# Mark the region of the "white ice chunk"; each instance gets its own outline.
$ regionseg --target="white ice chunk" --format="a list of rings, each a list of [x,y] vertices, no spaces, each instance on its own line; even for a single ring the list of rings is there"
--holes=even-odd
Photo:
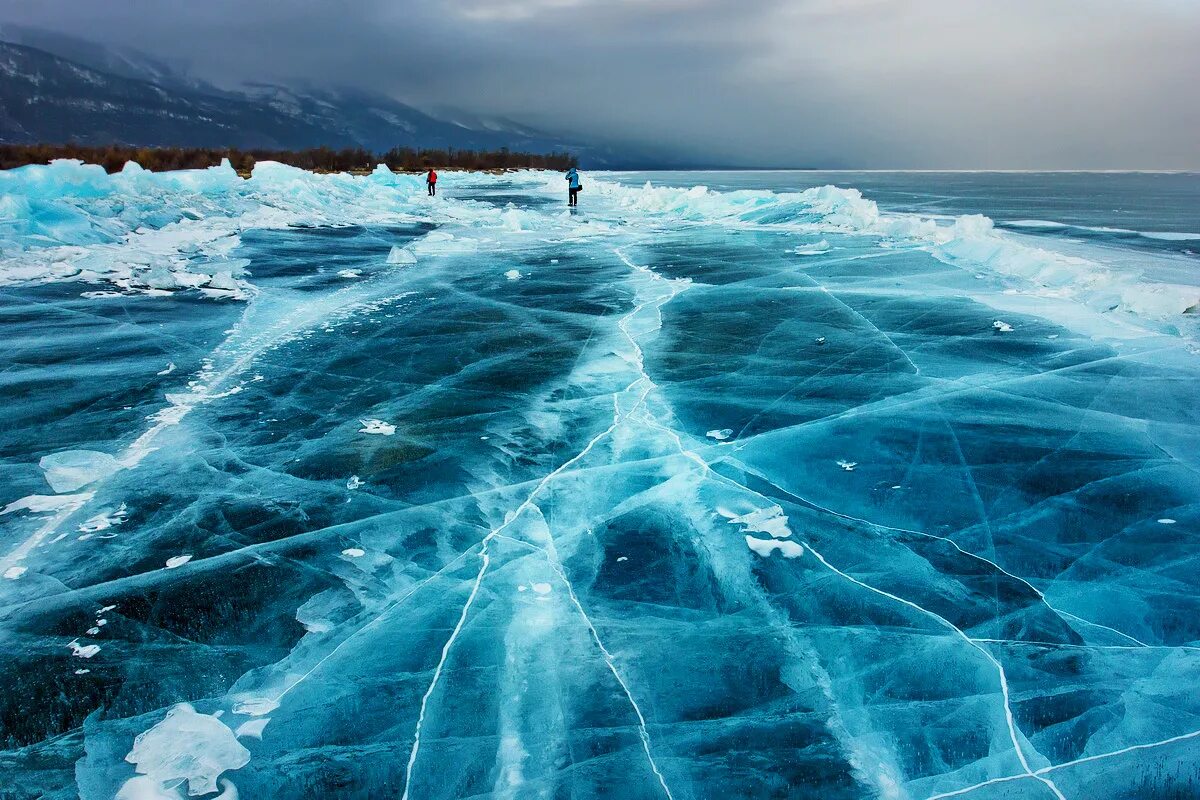
[[[392,264],[415,264],[417,261],[417,257],[411,250],[397,246],[393,246],[390,251],[387,259],[387,263]]]
[[[171,374],[176,369],[176,365],[172,362],[168,362],[167,366],[162,370],[156,373],[159,376],[165,376]]]
[[[365,551],[360,548],[348,548],[341,551],[341,554],[349,558],[359,558],[365,556]]]
[[[827,253],[832,248],[827,240],[823,239],[817,242],[799,246],[795,248],[793,252],[798,255],[815,255]]]
[[[356,490],[362,487],[364,483],[357,475],[353,475],[347,480],[346,487],[350,491]]]
[[[39,463],[51,488],[58,493],[71,492],[109,476],[122,468],[110,454],[87,450],[70,450],[48,455],[42,458]]]
[[[261,740],[266,726],[270,720],[269,716],[250,720],[243,723],[236,729],[235,734],[238,738],[247,737]]]
[[[361,277],[361,270],[355,269],[342,269],[337,272],[338,277],[346,279],[355,279]]]
[[[779,505],[773,505],[768,507],[759,509],[737,516],[733,516],[723,509],[719,509],[719,513],[727,516],[729,523],[741,525],[743,531],[766,533],[775,538],[787,538],[793,534],[788,525],[788,518]]]
[[[181,796],[175,788],[163,788],[162,782],[146,775],[140,775],[129,779],[121,787],[114,800],[181,800]]]
[[[511,269],[503,273],[508,280],[513,281],[517,280],[521,278],[521,273],[515,269]]]
[[[706,437],[721,441],[726,441],[733,433],[733,429],[717,429],[715,430],[711,430],[706,433]]]
[[[3,576],[5,579],[14,580],[19,578],[27,572],[27,568],[23,566],[12,566],[5,570]]]
[[[1161,518],[1156,521],[1161,524],[1168,525],[1176,524],[1176,520],[1171,518]]]
[[[779,550],[785,558],[795,558],[804,554],[804,548],[798,543],[791,541],[769,540],[761,539],[748,535],[745,538],[748,547],[760,556],[769,557],[775,550]]]
[[[389,436],[394,435],[395,429],[394,425],[378,419],[360,419],[359,421],[364,427],[358,430],[362,433]]]
[[[191,705],[182,702],[170,710],[162,721],[136,737],[132,748],[125,758],[140,773],[161,784],[171,781],[186,780],[190,796],[217,792],[217,779],[224,771],[239,769],[251,760],[249,751],[239,743],[233,731],[213,715],[197,713]]]
[[[544,595],[549,594],[552,590],[550,583],[534,583],[531,588],[532,588],[534,592],[540,595]]]
[[[858,464],[859,463],[851,461],[843,460],[839,460],[835,463],[842,469],[847,472],[854,471]]]
[[[176,556],[167,559],[165,563],[166,568],[173,569],[181,566],[187,563],[192,559],[192,555],[188,554]]]
[[[88,659],[91,658],[100,652],[100,646],[95,644],[84,645],[80,645],[77,639],[67,644],[72,650],[72,656]]]
[[[1000,320],[993,321],[993,328],[999,332],[1012,332],[1014,329],[1012,325]]]

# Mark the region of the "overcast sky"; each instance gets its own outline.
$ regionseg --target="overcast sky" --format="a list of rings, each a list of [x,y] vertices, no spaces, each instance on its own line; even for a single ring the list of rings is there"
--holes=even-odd
[[[297,78],[378,90],[421,106],[451,106],[599,139],[656,143],[693,158],[732,165],[903,168],[1200,168],[1200,0],[287,0],[0,0],[0,18],[132,47],[189,64],[195,74],[220,83]]]

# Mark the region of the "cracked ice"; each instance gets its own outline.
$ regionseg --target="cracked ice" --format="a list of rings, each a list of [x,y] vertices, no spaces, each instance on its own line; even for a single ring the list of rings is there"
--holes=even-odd
[[[63,163],[6,178],[21,217],[0,231],[7,341],[3,440],[8,494],[0,499],[0,669],[10,690],[0,700],[0,772],[18,797],[387,797],[858,798],[1181,796],[1200,770],[1200,602],[1194,558],[1200,491],[1199,361],[1170,304],[1146,308],[1146,291],[1113,268],[1098,283],[1039,285],[1081,259],[1030,246],[976,218],[943,221],[885,214],[852,189],[784,193],[633,187],[597,178],[582,213],[565,212],[556,175],[449,176],[435,200],[409,176],[316,176],[265,164],[245,181],[222,169],[155,176],[133,170],[111,177]]]

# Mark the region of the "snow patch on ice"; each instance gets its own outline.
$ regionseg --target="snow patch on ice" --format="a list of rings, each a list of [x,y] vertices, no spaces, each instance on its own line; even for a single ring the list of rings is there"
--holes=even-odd
[[[381,420],[380,419],[361,419],[359,420],[363,427],[357,432],[369,434],[389,436],[394,435],[396,429],[394,425]]]
[[[769,540],[746,535],[745,539],[748,547],[757,554],[765,558],[770,557],[773,552],[777,550],[786,558],[790,559],[802,556],[804,552],[803,546],[793,541]]]
[[[80,506],[92,497],[92,493],[79,493],[77,494],[53,495],[32,495],[21,498],[10,503],[0,510],[0,515],[2,515],[24,510],[35,514],[61,510],[67,508]]]
[[[110,511],[103,511],[93,516],[78,526],[79,531],[85,533],[96,533],[123,524],[128,516],[126,504],[122,503],[117,509]]]
[[[3,576],[5,579],[14,580],[19,578],[27,572],[27,568],[23,566],[13,566],[4,571]]]

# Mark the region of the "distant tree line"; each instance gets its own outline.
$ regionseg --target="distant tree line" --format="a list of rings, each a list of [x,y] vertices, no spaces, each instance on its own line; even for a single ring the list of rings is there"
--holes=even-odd
[[[417,172],[431,168],[475,170],[542,169],[562,171],[577,165],[577,157],[567,153],[537,154],[511,151],[506,148],[490,151],[396,147],[380,155],[361,148],[333,149],[325,147],[291,151],[190,148],[130,147],[121,145],[89,146],[70,144],[0,144],[0,170],[32,164],[45,164],[54,159],[77,159],[104,167],[108,173],[119,172],[128,161],[134,161],[144,168],[155,171],[201,168],[218,165],[226,157],[238,172],[248,173],[257,161],[274,161],[317,172],[368,172],[381,162],[393,170]]]

